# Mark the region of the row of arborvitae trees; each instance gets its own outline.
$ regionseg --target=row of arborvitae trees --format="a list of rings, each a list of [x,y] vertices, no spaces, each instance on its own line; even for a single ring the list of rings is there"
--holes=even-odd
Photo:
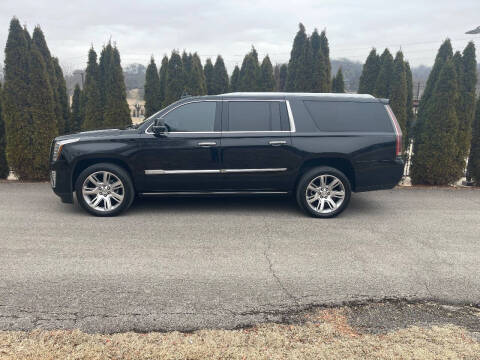
[[[458,50],[454,55],[450,40],[446,40],[439,49],[434,65],[428,79],[419,107],[418,116],[415,128],[414,143],[414,153],[412,161],[412,183],[417,184],[446,185],[454,183],[463,176],[466,164],[466,159],[470,151],[470,174],[476,181],[478,185],[480,181],[478,151],[479,142],[478,135],[478,122],[475,123],[475,135],[472,139],[472,125],[475,115],[475,87],[477,82],[475,48],[473,42],[469,43],[461,54]]]
[[[372,49],[365,62],[360,79],[358,93],[363,94],[371,94],[379,98],[385,98],[390,99],[390,105],[395,114],[401,128],[405,140],[409,138],[410,129],[414,119],[413,104],[412,73],[408,61],[404,61],[404,56],[402,52],[398,51],[394,59],[388,48],[380,55],[377,54],[376,49]]]
[[[214,64],[211,59],[207,59],[203,68],[198,55],[184,52],[181,56],[177,51],[173,51],[170,57],[164,56],[159,71],[153,57],[147,68],[145,86],[145,110],[146,116],[150,116],[161,108],[166,106],[179,99],[183,95],[211,95],[237,91],[250,92],[261,91],[265,92],[276,91],[307,92],[345,92],[345,86],[341,68],[332,80],[329,53],[329,46],[325,31],[320,33],[315,29],[311,36],[307,36],[304,25],[300,24],[292,46],[291,55],[289,63],[273,66],[267,54],[260,63],[257,51],[254,47],[245,56],[240,67],[237,64],[229,78],[222,56],[219,55]]]
[[[74,91],[71,108],[68,99],[65,80],[57,58],[51,56],[42,29],[36,26],[31,37],[25,26],[21,26],[18,18],[12,18],[5,50],[4,82],[3,91],[0,87],[0,178],[6,178],[11,168],[21,180],[41,180],[48,177],[48,157],[52,139],[58,135],[93,129],[125,127],[131,123],[130,114],[126,98],[125,86],[118,49],[109,42],[102,50],[99,62],[93,48],[89,52],[85,83],[83,91],[77,84]]]
[[[85,83],[82,91],[77,83],[72,97],[71,114],[72,132],[83,130],[89,130],[109,128],[123,128],[131,124],[130,112],[126,98],[126,90],[119,52],[117,48],[109,42],[102,50],[99,61],[97,61],[97,54],[93,48],[89,49],[87,67],[85,73]]]
[[[51,56],[42,31],[37,25],[31,37],[27,29],[21,26],[17,17],[11,20],[5,51],[4,86],[1,92],[0,139],[0,178],[8,177],[9,167],[13,169],[18,177],[25,180],[35,180],[47,178],[48,172],[48,157],[51,140],[56,136],[70,131],[70,113],[66,89],[65,80],[57,59]]]

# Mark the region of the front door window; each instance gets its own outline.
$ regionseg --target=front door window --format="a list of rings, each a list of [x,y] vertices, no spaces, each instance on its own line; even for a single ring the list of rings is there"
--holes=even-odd
[[[213,132],[214,130],[216,110],[216,102],[212,101],[205,101],[201,102],[195,102],[182,105],[169,112],[163,117],[164,123],[169,132]]]

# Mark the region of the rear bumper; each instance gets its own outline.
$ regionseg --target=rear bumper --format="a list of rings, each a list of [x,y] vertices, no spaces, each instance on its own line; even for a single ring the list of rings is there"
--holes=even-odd
[[[57,161],[51,165],[50,171],[51,185],[54,193],[61,198],[62,202],[67,203],[73,203],[73,192],[71,180],[71,171],[69,167],[65,161]]]
[[[402,178],[404,170],[404,159],[399,157],[393,160],[359,163],[356,167],[356,179],[354,192],[370,191],[375,190],[390,189],[396,186]]]

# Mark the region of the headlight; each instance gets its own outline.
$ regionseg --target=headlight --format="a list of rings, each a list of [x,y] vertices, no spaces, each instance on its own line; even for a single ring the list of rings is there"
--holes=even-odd
[[[59,159],[62,149],[65,144],[76,142],[80,140],[80,138],[75,138],[71,139],[57,141],[55,142],[54,147],[52,154],[52,161],[56,161]]]

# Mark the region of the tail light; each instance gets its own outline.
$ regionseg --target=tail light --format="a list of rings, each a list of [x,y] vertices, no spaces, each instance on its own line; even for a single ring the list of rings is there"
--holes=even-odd
[[[396,144],[395,148],[396,156],[402,156],[403,152],[403,137],[402,132],[395,115],[391,109],[389,105],[385,105],[385,107],[393,124],[396,136]]]

